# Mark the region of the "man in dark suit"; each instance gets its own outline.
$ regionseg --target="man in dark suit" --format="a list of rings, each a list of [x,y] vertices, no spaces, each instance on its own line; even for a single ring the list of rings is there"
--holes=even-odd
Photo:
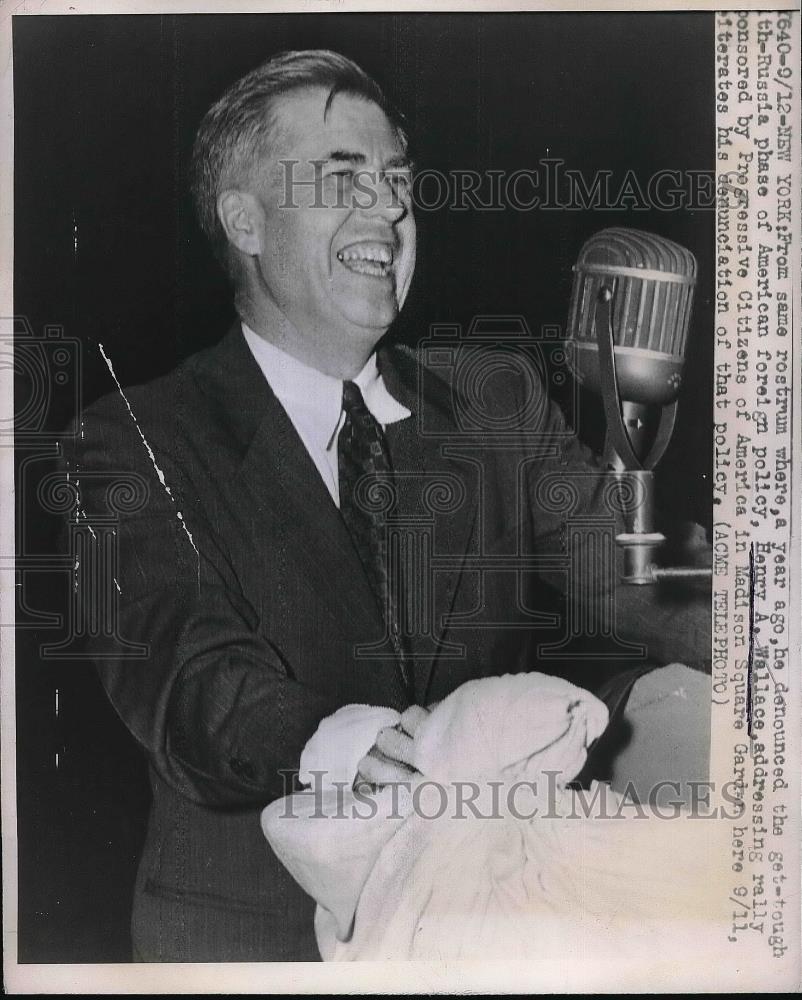
[[[99,668],[110,700],[149,757],[154,802],[137,882],[133,920],[134,955],[144,961],[316,960],[312,904],[272,854],[260,831],[259,810],[290,790],[302,749],[322,718],[348,702],[405,707],[432,704],[470,677],[538,668],[538,642],[561,637],[542,578],[565,589],[566,513],[613,519],[605,504],[605,477],[524,368],[500,384],[488,378],[480,401],[463,399],[457,386],[425,369],[414,352],[385,338],[405,299],[414,268],[415,236],[405,132],[376,84],[352,63],[333,53],[311,52],[277,56],[233,86],[203,119],[194,154],[194,191],[201,221],[233,283],[239,322],[220,342],[149,385],[115,391],[87,411],[70,470],[88,523],[103,507],[104,474],[131,473],[142,486],[142,503],[121,518],[113,583],[120,599],[119,635],[147,645],[146,658],[105,658]],[[708,655],[705,602],[661,606],[635,587],[613,594],[603,584],[594,595],[614,602],[620,636],[606,637],[625,659],[639,640],[652,660],[697,662]],[[382,784],[403,773],[404,746],[380,738],[359,768],[367,780]],[[477,406],[505,426],[501,445],[464,428],[464,409]],[[391,539],[411,541],[407,560],[393,559]]]

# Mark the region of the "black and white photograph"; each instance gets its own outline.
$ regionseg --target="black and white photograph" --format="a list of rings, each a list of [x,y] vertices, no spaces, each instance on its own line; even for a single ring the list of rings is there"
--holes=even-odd
[[[4,712],[13,712],[13,761],[4,745],[4,837],[13,818],[13,873],[3,921],[17,971],[82,965],[117,969],[112,992],[141,991],[140,966],[168,993],[185,990],[169,969],[203,964],[350,963],[532,963],[528,989],[688,989],[696,970],[717,963],[722,989],[737,989],[741,861],[798,879],[793,840],[767,804],[763,839],[749,799],[760,775],[792,804],[799,775],[777,753],[778,691],[785,716],[793,659],[793,603],[760,602],[762,582],[784,587],[787,498],[759,497],[762,452],[760,398],[751,411],[722,293],[754,277],[754,328],[749,291],[733,294],[732,322],[757,353],[748,374],[780,399],[792,379],[781,291],[764,312],[757,264],[723,264],[723,218],[741,219],[745,179],[783,193],[761,175],[758,90],[740,95],[738,30],[756,47],[764,21],[732,26],[732,93],[722,81],[722,16],[711,9],[630,11],[354,10],[343,4],[304,10],[72,12],[13,17],[13,298],[3,320],[4,367],[13,371],[13,414],[2,426],[12,484],[3,565]],[[779,930],[743,873],[748,946],[781,952],[785,989],[799,970],[798,890]],[[730,516],[723,475],[732,476],[756,533],[749,545]],[[780,281],[783,226],[753,250]],[[721,148],[744,139],[756,148],[721,180]],[[714,736],[725,714],[738,731],[734,765]],[[773,683],[774,744],[763,728]],[[782,132],[770,164],[782,185]],[[722,133],[722,105],[732,100],[733,128]],[[732,573],[734,603],[715,582]]]

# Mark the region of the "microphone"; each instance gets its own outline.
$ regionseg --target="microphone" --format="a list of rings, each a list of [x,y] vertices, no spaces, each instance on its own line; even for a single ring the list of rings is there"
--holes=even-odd
[[[656,551],[666,538],[654,530],[654,479],[652,470],[665,452],[674,428],[697,271],[697,263],[691,251],[663,237],[630,228],[608,228],[597,233],[584,243],[574,270],[568,333],[574,341],[574,371],[580,381],[603,399],[607,428],[604,456],[608,468],[617,474],[627,530],[616,537],[624,552],[624,581],[635,584],[652,583],[663,577],[710,576],[708,569],[660,568],[653,563]]]

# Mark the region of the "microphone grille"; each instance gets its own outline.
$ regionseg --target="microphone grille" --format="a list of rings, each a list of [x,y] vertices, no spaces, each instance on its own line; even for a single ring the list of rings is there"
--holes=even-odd
[[[654,351],[682,359],[684,355],[697,270],[696,259],[689,250],[663,237],[634,229],[620,227],[606,229],[594,234],[582,247],[575,267],[569,322],[569,335],[580,341],[595,341],[595,308],[599,292],[605,285],[613,291],[613,324],[616,346]]]

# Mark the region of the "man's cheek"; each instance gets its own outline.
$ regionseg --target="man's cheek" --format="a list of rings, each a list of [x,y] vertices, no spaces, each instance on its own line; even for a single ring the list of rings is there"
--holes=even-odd
[[[282,246],[282,251],[295,269],[294,281],[300,286],[305,283],[311,270],[320,267],[322,261],[328,269],[330,235],[327,239],[315,230],[315,210],[304,211],[299,209],[294,211],[289,218],[285,220],[283,227],[279,234]]]

